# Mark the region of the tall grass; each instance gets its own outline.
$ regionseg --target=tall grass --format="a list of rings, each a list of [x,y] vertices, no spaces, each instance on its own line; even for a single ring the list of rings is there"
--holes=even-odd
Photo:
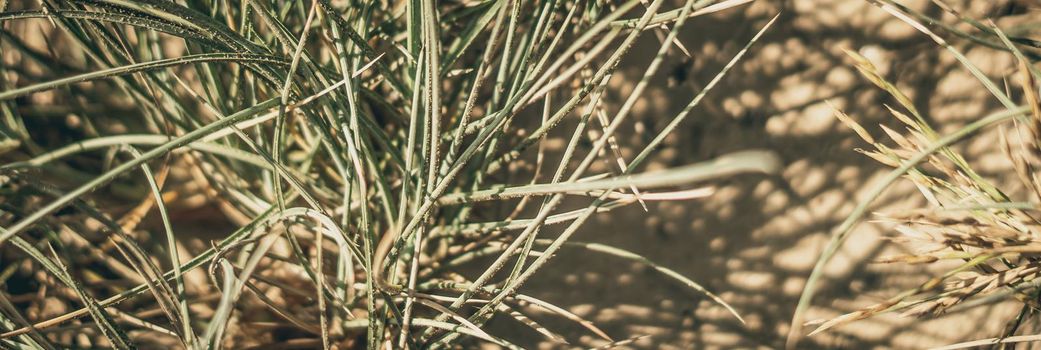
[[[604,348],[625,344],[637,335],[610,335],[568,310],[522,293],[520,288],[565,246],[643,263],[724,306],[739,318],[737,311],[692,280],[625,249],[571,240],[591,216],[639,202],[701,198],[710,192],[694,184],[739,173],[778,171],[778,159],[769,151],[749,150],[663,171],[643,172],[643,166],[768,27],[769,23],[677,114],[663,121],[646,144],[620,145],[617,136],[668,55],[680,55],[679,31],[699,16],[745,4],[748,0],[690,0],[671,10],[663,1],[402,1],[398,2],[282,1],[44,0],[31,4],[1,2],[0,130],[3,164],[0,168],[0,262],[0,341],[5,348],[34,349],[176,345],[194,350],[262,344],[287,347],[445,348],[476,340],[515,349],[508,340],[483,329],[496,314],[533,329],[553,343],[569,341],[525,314],[539,309],[575,322],[601,338]],[[237,227],[198,251],[177,248],[188,234],[168,203],[186,181]],[[612,109],[605,100],[609,80],[635,43],[651,30],[658,34],[660,46],[632,91]],[[559,208],[564,198],[585,199],[585,205],[566,212]],[[71,115],[65,124],[43,114],[50,109]],[[549,152],[551,137],[568,139],[563,150]],[[622,156],[622,147],[638,151],[630,160]],[[58,303],[58,312],[31,312]],[[148,217],[160,224],[155,228],[140,224]]]
[[[890,95],[899,105],[887,108],[902,126],[903,131],[881,126],[889,142],[882,141],[844,112],[836,110],[836,116],[874,149],[859,151],[892,169],[877,186],[868,189],[866,197],[836,230],[813,270],[797,307],[788,341],[789,348],[797,345],[805,325],[816,327],[809,335],[823,332],[835,326],[889,312],[898,312],[904,316],[936,316],[951,310],[962,310],[1006,300],[1022,301],[1021,312],[1007,324],[1002,335],[996,338],[949,345],[943,349],[954,349],[1040,340],[1039,336],[1015,336],[1028,319],[1037,315],[1039,261],[1038,202],[1041,198],[1037,170],[1041,147],[1041,107],[1037,83],[1041,73],[1036,67],[1038,45],[1032,39],[1008,36],[992,22],[984,23],[958,12],[942,1],[933,2],[943,11],[975,29],[970,33],[889,0],[869,0],[873,4],[922,33],[953,56],[1001,106],[1001,110],[980,118],[947,135],[941,135],[926,121],[931,119],[922,113],[903,92],[885,78],[868,59],[852,51],[847,53],[863,76]],[[908,247],[912,254],[886,257],[879,262],[898,264],[930,264],[938,262],[954,262],[955,267],[925,281],[920,285],[857,311],[828,320],[818,320],[803,324],[803,317],[811,302],[825,266],[877,198],[892,184],[902,178],[912,181],[927,201],[928,207],[901,213],[882,214],[881,220],[894,227],[895,241]],[[1015,167],[1017,177],[1028,192],[1020,201],[1008,191],[1012,184],[995,184],[979,175],[966,159],[951,146],[994,126],[1001,126],[1001,149]],[[1007,80],[1003,89],[983,73],[959,51],[930,27],[939,29],[944,34],[1003,51],[1018,62],[1016,77],[1020,82],[1024,105],[1013,103],[1013,87]],[[1007,134],[1017,135],[1021,142],[1015,145],[1006,138]],[[1011,122],[1012,133],[1005,132]]]

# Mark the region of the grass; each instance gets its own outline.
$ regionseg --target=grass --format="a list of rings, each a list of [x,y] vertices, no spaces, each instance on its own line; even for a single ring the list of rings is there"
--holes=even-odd
[[[485,325],[495,315],[512,320],[561,345],[570,341],[527,315],[543,311],[571,321],[599,337],[602,349],[629,344],[643,335],[610,335],[566,309],[521,293],[522,286],[565,246],[641,263],[724,306],[739,319],[738,311],[688,277],[622,248],[572,240],[591,216],[636,203],[659,200],[691,200],[711,193],[698,184],[738,173],[775,173],[781,167],[775,154],[753,149],[663,171],[641,171],[667,136],[678,128],[769,27],[764,26],[716,76],[642,145],[621,145],[617,136],[666,59],[687,52],[677,38],[684,25],[700,16],[746,4],[749,0],[691,1],[669,10],[663,0],[610,3],[591,1],[410,1],[349,4],[339,1],[43,1],[31,4],[1,2],[0,146],[0,260],[0,342],[4,348],[45,349],[76,347],[128,348],[165,345],[196,349],[249,346],[444,348],[481,341],[515,349],[507,336],[487,333]],[[182,230],[171,203],[186,182],[205,196],[215,213],[239,227],[197,250],[178,248],[193,233]],[[652,58],[632,91],[613,109],[604,96],[621,61],[634,54]],[[660,35],[655,55],[630,52],[636,42],[652,31]],[[64,124],[33,113],[47,105],[71,114]],[[30,312],[50,302],[69,310],[46,316]],[[560,211],[564,198],[586,202],[576,210]],[[566,137],[564,149],[549,151],[548,141]],[[623,148],[638,151],[630,160],[623,157]],[[279,328],[281,336],[264,330],[260,325]]]
[[[1022,304],[1021,311],[999,337],[949,345],[942,349],[958,349],[1038,340],[1037,336],[1016,336],[1022,325],[1037,314],[1037,205],[1034,201],[1041,199],[1037,179],[1037,155],[1041,153],[1041,110],[1037,81],[1041,74],[1035,66],[1037,44],[1028,39],[1009,37],[992,22],[985,24],[958,12],[941,1],[935,2],[943,11],[978,30],[977,34],[970,34],[889,0],[870,0],[873,4],[922,33],[953,56],[1001,106],[1001,110],[980,118],[947,135],[940,135],[905,94],[880,74],[869,60],[852,51],[846,51],[862,75],[896,100],[899,106],[887,107],[905,130],[899,131],[881,126],[894,146],[887,145],[842,111],[835,110],[836,117],[874,148],[862,153],[893,169],[878,184],[867,191],[865,197],[841,225],[836,229],[814,268],[797,307],[788,339],[788,347],[795,347],[802,336],[804,326],[815,326],[811,336],[839,325],[890,312],[899,312],[904,316],[935,316],[949,311],[981,306],[1004,300],[1019,300]],[[880,262],[895,264],[928,264],[949,261],[957,266],[883,301],[832,319],[803,323],[805,313],[812,301],[824,267],[870,208],[871,203],[900,178],[914,183],[929,204],[928,208],[900,213],[882,214],[881,220],[894,227],[895,239],[914,253],[883,258]],[[1009,184],[996,185],[980,176],[963,156],[950,146],[984,130],[1001,125],[1001,149],[1012,163],[1029,199],[1019,201],[999,187],[1013,187]],[[986,76],[957,49],[931,30],[930,26],[980,45],[1005,51],[1018,61],[1024,105],[1013,103],[1011,83],[1006,80],[1004,90]],[[1011,128],[1021,142],[1015,146],[1006,138],[1005,124],[1015,122]]]

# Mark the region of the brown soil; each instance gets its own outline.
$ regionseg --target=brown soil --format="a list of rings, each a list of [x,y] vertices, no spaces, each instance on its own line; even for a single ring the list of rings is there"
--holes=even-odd
[[[520,291],[565,308],[592,321],[616,339],[649,334],[630,346],[645,349],[734,348],[782,348],[795,306],[812,267],[829,234],[888,169],[853,150],[867,145],[834,118],[826,101],[848,113],[882,140],[878,124],[897,125],[884,106],[894,102],[858,74],[842,49],[856,50],[870,59],[907,94],[942,133],[996,110],[1000,107],[958,62],[924,35],[863,0],[758,0],[751,4],[688,22],[680,39],[694,56],[690,60],[674,54],[632,115],[645,130],[657,131],[699,91],[760,27],[780,12],[777,22],[662,148],[651,169],[692,163],[733,151],[757,148],[777,151],[787,165],[778,177],[744,175],[713,183],[718,191],[710,198],[685,202],[650,203],[648,213],[636,204],[598,217],[575,236],[574,240],[603,243],[634,251],[695,280],[733,305],[748,323],[743,325],[718,305],[642,265],[568,248]],[[807,319],[830,318],[869,305],[924,282],[934,270],[870,263],[878,257],[902,252],[902,247],[885,242],[888,227],[863,222],[833,260]],[[917,320],[885,315],[857,322],[802,340],[804,348],[919,348],[997,336],[1015,307],[1001,304],[928,320]],[[1003,185],[1011,167],[995,146],[995,132],[984,133],[958,146],[982,174]],[[1015,70],[1012,55],[951,41],[996,82]],[[1024,14],[1002,16],[1010,0],[990,1],[948,0],[948,4],[976,18],[993,18],[1001,24],[1041,13],[1037,7]],[[634,54],[614,78],[606,101],[621,104],[651,59]],[[901,181],[874,204],[873,210],[882,212],[921,207],[924,202],[912,184]],[[582,345],[595,346],[604,343],[571,322],[549,314],[535,313],[531,317]],[[510,334],[509,339],[530,347],[553,348],[538,340],[539,335],[508,320],[492,323],[492,334]],[[195,224],[180,226],[180,231],[228,232],[227,223],[202,220],[218,210],[208,207],[187,214]],[[952,24],[956,21],[925,0],[901,2]],[[647,137],[639,128],[618,133],[628,137],[619,144],[644,145]],[[659,41],[647,34],[632,52],[655,52]],[[1001,187],[1014,195],[1019,187]],[[629,159],[635,154],[629,148],[622,153]],[[552,227],[546,235],[556,234],[561,227]]]
[[[898,125],[883,106],[894,102],[857,73],[842,49],[855,50],[866,56],[909,96],[940,131],[948,131],[1000,108],[954,57],[922,34],[863,0],[763,1],[696,21],[683,30],[682,41],[694,55],[686,82],[670,88],[664,75],[636,112],[651,131],[663,127],[654,123],[679,111],[697,91],[694,84],[703,85],[780,9],[779,21],[699,108],[661,153],[659,166],[687,164],[731,151],[763,147],[779,152],[787,165],[781,177],[741,176],[719,183],[717,193],[707,200],[653,204],[647,214],[637,205],[600,217],[574,239],[627,248],[694,279],[733,305],[748,322],[744,326],[716,304],[644,267],[578,250],[564,250],[545,271],[522,290],[588,318],[616,338],[651,335],[634,343],[636,348],[782,348],[801,289],[828,236],[887,169],[853,150],[868,146],[834,118],[826,100],[850,114],[878,137],[883,135],[877,124]],[[901,252],[901,247],[884,241],[888,227],[863,222],[832,262],[807,319],[829,318],[859,309],[926,281],[930,270],[870,263],[879,257]],[[885,315],[854,323],[802,341],[806,348],[919,348],[997,336],[1015,307],[1000,305],[924,321]],[[958,146],[980,171],[1000,185],[1011,166],[994,146],[997,134],[990,131]],[[952,42],[996,82],[1016,71],[1012,55]],[[876,201],[873,210],[884,212],[923,206],[923,199],[910,183],[901,182]],[[946,1],[977,18],[1014,21],[1028,15],[997,17],[1007,1]],[[617,75],[611,101],[621,101],[648,63],[637,59],[628,63],[624,77]],[[956,22],[927,1],[901,2],[952,23]],[[659,43],[649,34],[634,52],[653,52]],[[597,345],[595,336],[574,328],[569,336]],[[546,326],[568,327],[568,322],[541,315]],[[627,144],[644,144],[637,132]]]

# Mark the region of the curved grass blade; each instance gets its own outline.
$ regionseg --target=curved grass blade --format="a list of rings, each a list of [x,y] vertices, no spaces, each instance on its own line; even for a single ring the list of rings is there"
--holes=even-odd
[[[538,195],[546,195],[562,193],[587,193],[597,191],[604,191],[632,187],[643,189],[683,185],[714,178],[742,173],[750,173],[754,172],[771,174],[779,171],[781,164],[780,160],[773,152],[756,150],[731,153],[712,160],[663,171],[621,176],[597,181],[556,183],[509,187],[502,186],[495,188],[467,193],[456,193],[443,196],[436,202],[441,205],[456,204]]]
[[[81,186],[19,221],[0,234],[0,244],[24,230],[45,216],[63,207],[76,198],[104,184],[118,176],[146,162],[156,158],[172,150],[186,145],[207,135],[230,126],[277,105],[277,99],[270,99],[201,128],[179,137],[149,151],[129,162],[124,163],[113,169]]]
[[[514,297],[519,301],[539,307],[559,315],[579,324],[605,340],[612,342],[615,341],[592,322],[581,317],[567,310],[560,307],[533,297],[522,294],[518,294]]]
[[[154,70],[181,65],[205,62],[223,62],[283,65],[289,63],[277,57],[265,55],[230,53],[209,53],[145,62],[90,72],[46,82],[0,92],[0,101],[7,100],[38,92],[53,89],[65,85],[122,75]]]
[[[986,127],[1010,120],[1024,115],[1030,111],[1030,107],[1018,107],[1018,108],[993,114],[969,124],[953,133],[947,135],[938,139],[921,152],[910,158],[899,167],[891,171],[877,184],[866,192],[866,197],[860,201],[851,213],[832,234],[831,238],[818,259],[804,287],[794,314],[786,346],[791,349],[796,346],[801,334],[803,318],[816,291],[816,286],[823,274],[823,268],[838,249],[855,226],[867,212],[871,203],[880,196],[889,186],[932,154],[969,136]]]
[[[140,167],[145,176],[152,194],[155,198],[154,202],[160,215],[166,239],[169,260],[174,273],[175,293],[173,297],[177,302],[178,310],[174,314],[180,317],[180,336],[186,347],[190,348],[196,344],[196,337],[191,327],[191,316],[188,309],[186,290],[183,274],[180,268],[180,259],[175,234],[163,198],[160,186],[147,163],[142,163]],[[141,157],[141,153],[133,148],[127,148],[134,157]],[[165,179],[167,175],[160,175]],[[163,171],[169,171],[168,167]]]
[[[0,22],[14,20],[45,18],[52,19],[60,16],[67,18],[103,22],[107,22],[131,25],[189,39],[206,41],[212,45],[221,44],[197,32],[176,24],[161,21],[154,18],[139,16],[129,13],[102,12],[73,10],[59,10],[52,13],[40,11],[21,11],[0,13]]]
[[[606,193],[587,207],[533,263],[510,284],[504,286],[497,296],[493,298],[489,306],[497,303],[514,291],[546,263],[561,246],[565,242],[576,232],[604,201]],[[673,130],[706,95],[712,88],[747,51],[753,43],[759,39],[779,16],[775,16],[753,37],[698,95],[651,141],[634,159],[627,171],[637,168],[656,147],[664,140],[665,136]],[[617,124],[613,124],[601,137],[587,156],[572,175],[572,181],[586,169],[592,161],[594,155],[604,148],[606,138],[617,129]],[[476,312],[475,317],[484,317],[490,309],[486,306]],[[560,200],[561,196],[557,194],[547,206],[552,208]]]
[[[32,167],[38,167],[75,154],[99,149],[129,145],[159,146],[174,140],[174,136],[154,134],[127,134],[125,135],[105,136],[81,141],[38,155],[32,159],[1,165],[0,169],[13,170]],[[270,166],[263,157],[235,148],[202,140],[198,140],[187,145],[184,147],[203,152],[223,156],[262,168],[269,168]]]
[[[627,345],[632,344],[641,339],[648,338],[651,336],[649,335],[640,335],[633,337],[617,341],[614,341],[604,345],[592,348],[589,350],[607,350],[622,346],[626,346]]]
[[[932,348],[929,350],[951,350],[973,348],[984,348],[991,346],[1032,342],[1041,342],[1041,334],[1036,334],[1034,335],[1025,335],[993,338],[983,339],[958,343],[939,347]]]
[[[523,348],[517,346],[502,339],[484,335],[462,325],[457,325],[446,322],[423,318],[414,318],[412,322],[414,326],[421,326],[442,329],[453,333],[471,336],[490,342],[508,349],[519,350]]]

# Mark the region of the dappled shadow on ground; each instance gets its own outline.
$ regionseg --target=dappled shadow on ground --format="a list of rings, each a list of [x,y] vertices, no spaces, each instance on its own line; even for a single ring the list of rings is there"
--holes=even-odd
[[[646,145],[646,130],[659,131],[768,20],[784,7],[776,24],[722,82],[667,143],[650,169],[691,163],[736,150],[763,148],[778,151],[787,166],[779,177],[741,176],[717,183],[717,193],[707,200],[651,204],[647,213],[637,205],[599,217],[573,239],[627,248],[694,279],[733,305],[748,322],[744,326],[712,301],[668,280],[645,266],[578,250],[566,250],[522,290],[588,318],[616,338],[651,335],[634,343],[641,348],[679,348],[782,347],[798,297],[827,237],[887,169],[853,150],[867,145],[834,119],[827,101],[850,114],[880,139],[888,141],[876,124],[898,125],[884,107],[895,102],[857,73],[842,49],[856,50],[873,61],[884,74],[908,94],[939,131],[947,132],[1000,107],[952,57],[917,31],[863,0],[761,2],[693,21],[683,30],[682,41],[694,55],[688,60],[673,52],[663,73],[633,112],[640,119],[621,144]],[[930,271],[870,263],[878,257],[902,252],[882,238],[889,233],[886,226],[863,222],[831,264],[808,319],[836,316],[877,302],[925,281]],[[955,314],[935,320],[910,320],[887,315],[855,323],[803,341],[804,347],[909,348],[938,345],[996,335],[1004,325],[1007,305]],[[992,132],[959,145],[971,162],[982,163],[981,173],[992,178],[1008,173],[1009,165],[1001,158]],[[1009,75],[1014,69],[1012,56],[955,42],[986,73],[996,79]],[[900,183],[875,202],[873,210],[885,212],[922,206],[920,196],[910,183]],[[619,105],[643,72],[649,58],[635,54],[615,80],[607,100]],[[981,18],[992,15],[1001,3],[949,2]],[[907,3],[930,15],[944,18],[941,10],[925,1]],[[634,52],[654,52],[660,42],[647,34]],[[568,338],[597,345],[595,336],[574,327]],[[548,327],[569,327],[567,322],[536,314]]]
[[[743,175],[708,184],[717,188],[711,198],[684,202],[650,203],[646,213],[637,204],[595,217],[573,240],[602,243],[630,250],[693,279],[732,305],[747,321],[743,325],[718,304],[640,264],[568,247],[520,291],[565,308],[592,321],[616,339],[650,334],[632,345],[638,348],[776,348],[782,346],[800,293],[828,235],[888,169],[853,150],[867,145],[834,119],[828,102],[850,114],[881,140],[887,140],[876,124],[898,125],[884,106],[894,101],[858,74],[842,50],[856,50],[876,64],[884,75],[907,93],[938,130],[946,132],[1000,108],[952,57],[919,32],[862,0],[757,0],[753,4],[692,20],[684,29],[680,39],[694,57],[687,58],[674,51],[632,115],[635,120],[617,133],[621,145],[643,145],[698,93],[755,32],[780,12],[777,22],[659,150],[648,170],[693,163],[734,151],[758,148],[777,151],[786,165],[779,176]],[[826,278],[807,318],[811,319],[832,317],[878,302],[927,280],[930,270],[870,263],[878,257],[902,252],[901,247],[885,242],[888,226],[863,222],[827,268]],[[917,348],[997,335],[1011,308],[1002,304],[924,321],[886,315],[854,323],[804,340],[804,347]],[[605,99],[616,108],[628,96],[660,44],[651,32],[644,36],[614,78]],[[958,146],[986,177],[997,179],[1011,174],[992,133],[985,133]],[[1014,72],[1010,55],[951,41],[995,81]],[[889,212],[922,206],[923,200],[910,183],[899,183],[873,204],[874,211]],[[589,332],[552,314],[533,312],[531,317],[581,346],[603,344]],[[539,342],[539,335],[509,319],[492,323],[492,334],[508,334],[511,341],[531,347],[553,347]],[[202,221],[218,210],[206,207],[194,212],[179,212],[178,220],[193,222],[199,227],[178,227],[187,232],[231,232],[229,224]],[[964,1],[948,2],[981,19],[993,15],[1006,1]],[[953,23],[928,1],[918,0],[906,4]],[[558,233],[562,226],[545,228],[547,238]],[[636,151],[627,147],[622,154],[631,160]],[[607,171],[604,163],[589,173]]]

